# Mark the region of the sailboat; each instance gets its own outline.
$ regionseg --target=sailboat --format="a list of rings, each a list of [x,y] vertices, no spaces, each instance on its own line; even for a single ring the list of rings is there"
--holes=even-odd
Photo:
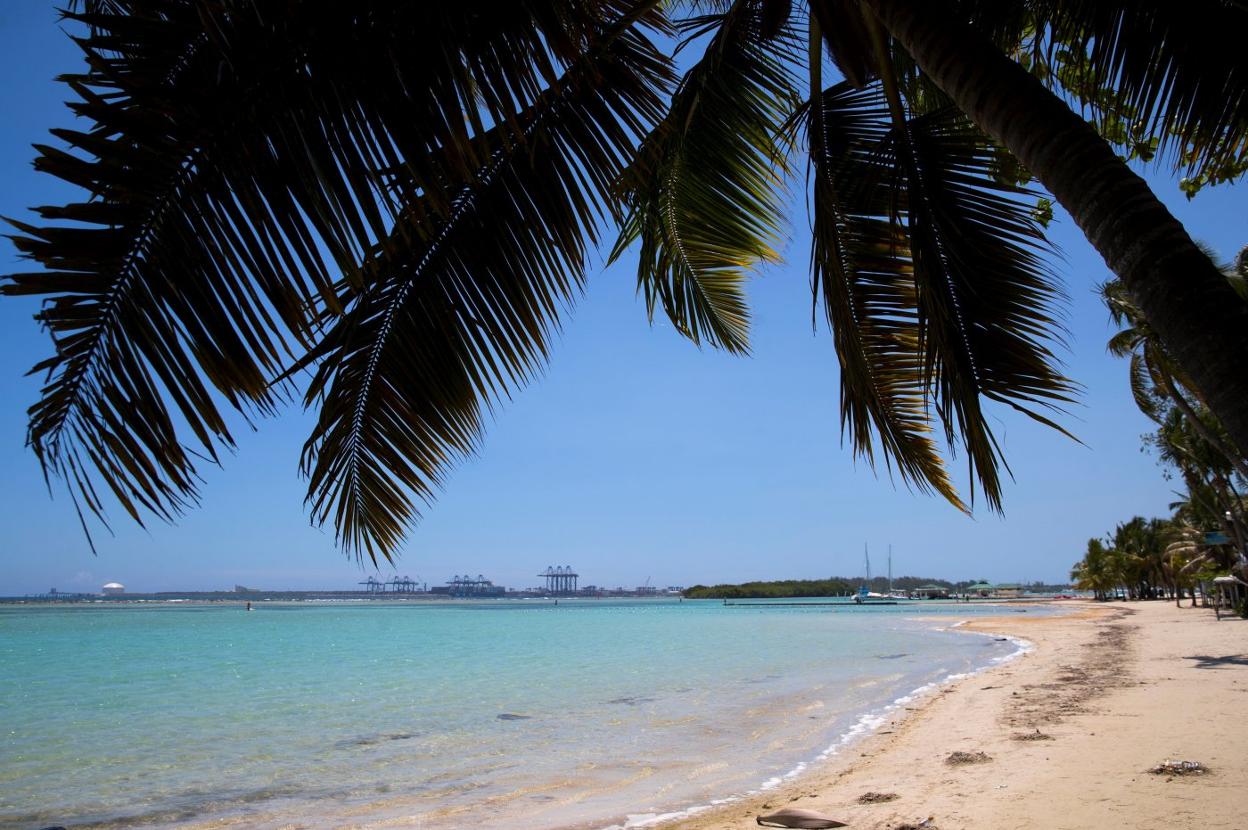
[[[880,594],[876,592],[870,591],[868,585],[871,578],[871,569],[867,542],[864,542],[865,576],[865,581],[861,584],[857,593],[854,597],[854,602],[860,604],[871,601],[882,600],[889,599],[886,595]],[[890,582],[891,580],[891,552],[890,554]]]
[[[888,583],[887,592],[885,596],[890,599],[903,600],[911,598],[903,592],[894,592],[892,584],[892,570],[891,565],[892,547],[889,543],[888,554]]]

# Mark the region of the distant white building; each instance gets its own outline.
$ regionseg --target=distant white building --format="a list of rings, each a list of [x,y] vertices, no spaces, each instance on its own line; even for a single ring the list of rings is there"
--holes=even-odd
[[[125,594],[125,587],[123,584],[116,582],[110,582],[102,586],[102,593],[107,596],[120,595]]]

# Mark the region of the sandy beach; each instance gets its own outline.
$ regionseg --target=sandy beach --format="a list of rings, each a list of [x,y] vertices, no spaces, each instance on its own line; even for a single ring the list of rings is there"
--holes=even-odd
[[[860,828],[955,828],[1073,830],[1085,828],[1248,828],[1248,745],[1241,732],[1248,709],[1248,620],[1216,620],[1212,611],[1156,601],[1098,605],[1078,603],[1073,614],[1055,617],[1002,616],[966,622],[967,629],[1026,638],[1035,648],[1016,660],[939,691],[869,737],[795,779],[765,793],[664,825],[689,830],[756,827],[754,817],[788,807],[815,810]],[[1199,760],[1210,773],[1177,777],[1147,771],[1167,760]],[[955,752],[987,755],[976,763],[950,764],[946,759]],[[895,794],[895,799],[860,804],[866,793]]]

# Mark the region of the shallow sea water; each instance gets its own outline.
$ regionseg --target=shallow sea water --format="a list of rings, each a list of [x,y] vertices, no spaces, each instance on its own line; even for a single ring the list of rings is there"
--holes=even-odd
[[[0,826],[329,828],[474,826],[520,828],[640,826],[660,816],[770,786],[879,721],[900,697],[1010,656],[1019,644],[948,630],[934,618],[957,619],[1002,609],[925,603],[890,607],[727,607],[715,601],[510,601],[471,603],[259,603],[251,614],[234,605],[0,606]]]

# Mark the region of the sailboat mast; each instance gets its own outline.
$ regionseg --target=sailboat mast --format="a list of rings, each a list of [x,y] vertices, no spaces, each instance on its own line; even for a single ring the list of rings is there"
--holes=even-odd
[[[888,592],[891,596],[892,590],[892,582],[891,559],[892,546],[890,542],[888,549]]]
[[[868,547],[868,543],[864,542],[865,576],[866,581],[869,585],[871,578],[871,571]]]

